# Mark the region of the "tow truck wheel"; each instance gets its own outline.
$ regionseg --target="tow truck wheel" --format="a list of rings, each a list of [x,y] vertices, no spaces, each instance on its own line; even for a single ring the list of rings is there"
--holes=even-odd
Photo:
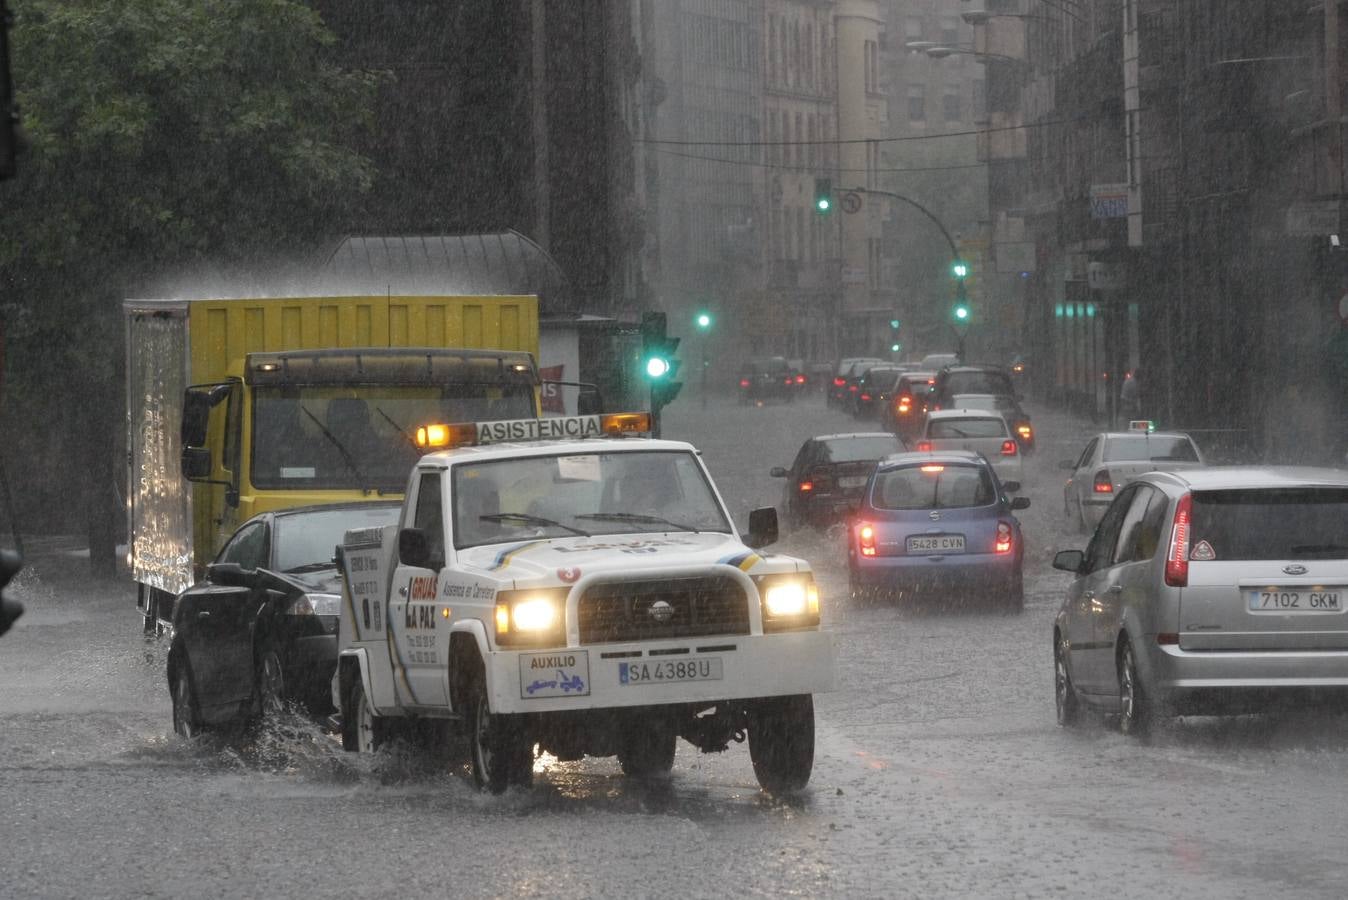
[[[808,783],[812,770],[815,736],[812,695],[795,695],[759,700],[750,708],[748,738],[751,758],[757,780],[762,788],[769,793],[778,795],[800,791]]]
[[[350,689],[342,720],[342,737],[343,749],[349,752],[370,753],[377,751],[387,739],[387,725],[382,718],[376,715],[365,692],[360,678],[356,677]]]
[[[190,676],[185,665],[180,664],[174,676],[172,697],[173,725],[175,733],[186,738],[196,737],[202,730],[194,692],[192,688]]]
[[[617,756],[624,775],[636,778],[656,777],[668,774],[672,768],[676,751],[677,734],[667,724],[659,722],[644,722],[624,731]]]
[[[495,794],[503,793],[511,784],[528,787],[532,783],[533,746],[527,734],[515,718],[491,713],[483,680],[480,676],[473,685],[467,720],[469,724],[473,778],[477,787]]]

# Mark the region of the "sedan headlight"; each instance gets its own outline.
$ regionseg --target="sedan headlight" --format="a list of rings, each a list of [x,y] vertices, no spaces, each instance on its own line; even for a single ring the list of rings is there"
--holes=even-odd
[[[336,616],[340,614],[341,599],[340,595],[328,593],[311,593],[304,593],[293,601],[287,611],[288,615],[303,615]]]
[[[568,589],[528,590],[504,591],[497,594],[495,612],[495,627],[497,643],[503,646],[527,645],[538,646],[560,645],[565,643],[565,611]]]
[[[818,590],[811,573],[763,577],[758,583],[762,607],[764,632],[816,627],[820,624],[820,604]]]

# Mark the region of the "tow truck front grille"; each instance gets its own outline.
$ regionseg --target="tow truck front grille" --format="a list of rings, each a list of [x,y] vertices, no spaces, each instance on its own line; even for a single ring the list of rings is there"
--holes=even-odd
[[[588,588],[579,601],[578,619],[580,640],[582,644],[717,635],[749,634],[749,618],[745,592],[737,582],[726,576],[698,576],[647,581],[604,582]]]

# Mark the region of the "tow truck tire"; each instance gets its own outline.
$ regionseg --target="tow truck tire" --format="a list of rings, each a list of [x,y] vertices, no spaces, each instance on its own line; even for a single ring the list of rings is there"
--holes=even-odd
[[[647,778],[667,775],[672,769],[676,752],[677,735],[673,729],[661,722],[648,722],[626,729],[622,737],[617,756],[624,775],[634,778]]]
[[[807,785],[812,771],[815,737],[813,702],[810,694],[758,700],[749,710],[748,740],[751,758],[756,777],[763,790],[775,795],[797,792]]]
[[[186,738],[196,737],[203,731],[196,699],[188,670],[186,664],[179,664],[174,674],[172,695],[173,727],[176,734]]]
[[[371,753],[377,751],[388,740],[388,724],[381,717],[376,715],[365,693],[361,679],[357,676],[352,683],[342,719],[342,739],[343,749],[348,752]]]
[[[466,716],[469,729],[473,780],[477,787],[493,794],[501,794],[511,785],[527,787],[532,783],[533,757],[533,744],[518,717],[491,714],[483,678],[479,677],[474,682]]]

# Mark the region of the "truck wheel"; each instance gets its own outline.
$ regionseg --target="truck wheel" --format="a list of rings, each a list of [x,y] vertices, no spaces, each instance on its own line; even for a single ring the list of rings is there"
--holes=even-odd
[[[467,714],[470,734],[473,779],[477,787],[495,794],[503,793],[510,785],[528,786],[532,783],[533,745],[526,731],[515,717],[491,714],[483,678],[479,677],[474,684]]]
[[[760,700],[750,708],[748,737],[751,757],[756,777],[761,787],[769,793],[779,795],[799,791],[808,783],[812,769],[815,735],[812,695],[794,695]]]
[[[342,718],[342,739],[343,749],[348,752],[371,753],[377,751],[386,742],[388,730],[387,725],[383,718],[375,714],[364,689],[358,673],[349,691]]]
[[[172,686],[173,727],[176,734],[186,738],[196,737],[204,730],[201,724],[199,712],[189,673],[186,664],[180,664],[175,671]]]
[[[677,737],[673,729],[663,722],[644,722],[626,730],[623,734],[617,756],[624,775],[635,778],[643,778],[667,775],[671,771],[675,757]]]

